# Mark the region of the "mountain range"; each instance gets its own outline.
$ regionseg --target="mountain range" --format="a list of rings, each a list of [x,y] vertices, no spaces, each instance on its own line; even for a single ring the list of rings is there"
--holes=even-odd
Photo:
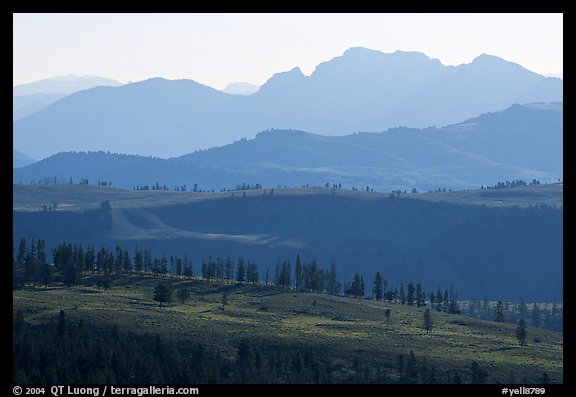
[[[361,131],[380,131],[399,126],[419,128],[452,124],[484,113],[502,110],[516,103],[547,102],[561,102],[563,98],[563,83],[560,79],[541,76],[518,65],[490,55],[481,55],[468,64],[447,66],[419,52],[384,53],[359,47],[347,50],[343,55],[318,65],[310,76],[306,76],[297,68],[273,76],[256,93],[247,96],[227,94],[190,80],[168,80],[157,78],[116,87],[97,87],[71,94],[28,116],[14,121],[13,126],[14,147],[31,157],[41,159],[62,151],[98,150],[165,157],[179,156],[197,150],[226,144],[242,138],[253,138],[257,132],[272,128],[311,131],[325,135],[343,135]]]
[[[67,75],[41,80],[34,82],[13,86],[13,120],[19,119],[34,113],[40,110],[72,93],[98,86],[118,86],[122,83],[111,79],[94,76],[83,76]]]
[[[79,91],[84,90],[98,86],[109,86],[111,87],[123,85],[119,82],[112,79],[96,76],[87,76],[68,75],[64,76],[59,76],[28,83],[13,86],[13,96],[20,96],[38,94],[55,94],[68,95]]]
[[[563,177],[563,104],[543,104],[515,105],[503,111],[490,113],[442,128],[395,128],[379,133],[359,133],[342,136],[327,136],[294,130],[269,130],[259,133],[254,139],[242,139],[227,145],[199,151],[168,159],[102,152],[70,152],[60,153],[26,167],[14,169],[13,182],[28,183],[55,179],[59,182],[87,178],[93,185],[98,181],[112,182],[113,186],[131,189],[136,186],[152,185],[157,182],[170,188],[185,185],[190,189],[195,185],[204,190],[231,188],[243,183],[267,187],[335,184],[363,189],[367,186],[377,191],[387,191],[399,189],[435,190],[439,188],[466,189],[495,184],[499,181],[520,179],[553,182]]]

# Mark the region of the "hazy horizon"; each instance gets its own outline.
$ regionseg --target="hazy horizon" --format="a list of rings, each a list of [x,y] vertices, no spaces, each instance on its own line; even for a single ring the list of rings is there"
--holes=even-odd
[[[266,79],[260,84],[255,84],[245,81],[231,81],[222,87],[218,87],[212,86],[203,82],[194,80],[190,78],[169,78],[161,75],[151,76],[142,80],[133,80],[125,81],[115,80],[123,84],[129,84],[156,78],[161,78],[169,80],[191,80],[206,86],[225,92],[232,86],[245,84],[256,87],[261,87],[276,74],[286,72],[285,70],[280,70],[275,72]],[[100,78],[110,78],[107,76],[67,74],[65,75],[56,75],[36,80],[13,85],[13,89],[15,87],[36,83],[47,80],[55,81],[71,81],[75,79]],[[445,66],[457,66],[470,64],[473,60],[482,55],[489,55],[493,56],[493,54],[482,53],[473,58],[470,62],[466,62],[454,65],[449,65],[436,58],[430,57],[430,59],[435,59]],[[335,58],[342,56],[342,54],[338,54],[333,57],[322,61],[309,73],[302,73],[307,77],[313,74],[318,66]],[[551,77],[563,79],[563,73],[543,73],[534,72],[545,77]],[[391,54],[397,52],[409,52],[422,53],[427,56],[429,55],[421,51],[405,51],[401,49],[389,52],[381,52],[387,54]],[[359,46],[358,47],[374,50],[375,49]],[[510,60],[500,57],[498,57],[506,61]],[[294,67],[303,70],[298,65]],[[524,65],[520,64],[520,66],[525,67]],[[525,69],[533,71],[527,68]]]
[[[501,57],[542,75],[563,74],[563,14],[143,14],[13,14],[13,86],[58,76],[73,75],[89,75],[106,77],[124,83],[158,77],[169,79],[189,79],[217,89],[224,89],[229,83],[246,82],[260,86],[276,73],[299,67],[305,75],[310,75],[318,65],[340,55],[350,47],[363,47],[388,53],[400,50],[421,52],[445,65],[457,65],[469,63],[483,53]]]

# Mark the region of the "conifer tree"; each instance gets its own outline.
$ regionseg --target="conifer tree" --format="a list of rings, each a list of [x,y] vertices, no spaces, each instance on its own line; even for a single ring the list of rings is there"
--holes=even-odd
[[[532,316],[532,326],[537,327],[539,327],[541,323],[539,306],[537,302],[536,301],[533,305]]]
[[[502,301],[498,301],[495,307],[494,312],[494,321],[499,322],[504,322],[505,320],[504,309],[504,305]]]
[[[406,298],[406,300],[407,304],[411,306],[414,305],[415,299],[415,288],[414,284],[410,281],[408,285],[408,292]]]
[[[429,333],[432,331],[433,327],[433,322],[431,314],[431,310],[427,308],[424,312],[423,315],[423,328]]]
[[[403,283],[400,283],[399,296],[399,303],[404,305],[405,303],[406,305],[406,297],[405,295]]]
[[[379,271],[377,271],[375,276],[374,283],[373,292],[373,296],[377,301],[381,301],[383,298],[383,283],[381,275]]]
[[[517,338],[520,345],[520,346],[524,346],[526,345],[527,333],[527,328],[526,321],[522,318],[521,318],[517,326],[516,331],[516,338]]]
[[[160,302],[161,307],[164,303],[170,302],[172,299],[172,290],[170,285],[166,282],[161,282],[156,285],[154,292],[153,299],[156,301]]]
[[[244,262],[243,258],[239,258],[237,264],[236,281],[240,283],[243,283],[245,280],[245,271]]]

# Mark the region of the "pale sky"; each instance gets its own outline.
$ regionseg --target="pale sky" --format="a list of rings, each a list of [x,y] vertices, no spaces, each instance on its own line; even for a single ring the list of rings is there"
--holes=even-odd
[[[13,85],[61,75],[94,75],[115,79],[124,83],[155,77],[174,79],[190,79],[220,89],[230,82],[249,82],[260,86],[275,73],[289,70],[298,65],[307,76],[312,73],[317,64],[338,56],[350,47],[361,46],[385,52],[404,51],[420,51],[448,66],[468,63],[484,52],[520,64],[530,70],[542,74],[563,73],[563,14],[13,14]]]

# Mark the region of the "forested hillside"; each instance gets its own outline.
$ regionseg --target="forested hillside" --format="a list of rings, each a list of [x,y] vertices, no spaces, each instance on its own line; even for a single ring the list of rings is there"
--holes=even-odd
[[[558,301],[562,295],[563,231],[562,185],[538,185],[507,189],[487,189],[467,192],[382,194],[335,189],[259,190],[216,193],[203,193],[152,191],[124,191],[105,187],[83,186],[15,186],[13,220],[14,248],[20,238],[45,240],[49,248],[61,242],[102,244],[112,250],[118,244],[133,252],[136,247],[150,251],[156,256],[165,253],[188,258],[198,265],[209,258],[242,257],[256,262],[261,270],[271,269],[284,260],[293,262],[298,254],[306,263],[314,259],[325,269],[333,262],[337,265],[343,281],[351,281],[355,273],[372,274],[379,270],[397,287],[400,281],[419,281],[431,288],[453,284],[464,298],[519,300]],[[56,210],[42,210],[55,203]]]

